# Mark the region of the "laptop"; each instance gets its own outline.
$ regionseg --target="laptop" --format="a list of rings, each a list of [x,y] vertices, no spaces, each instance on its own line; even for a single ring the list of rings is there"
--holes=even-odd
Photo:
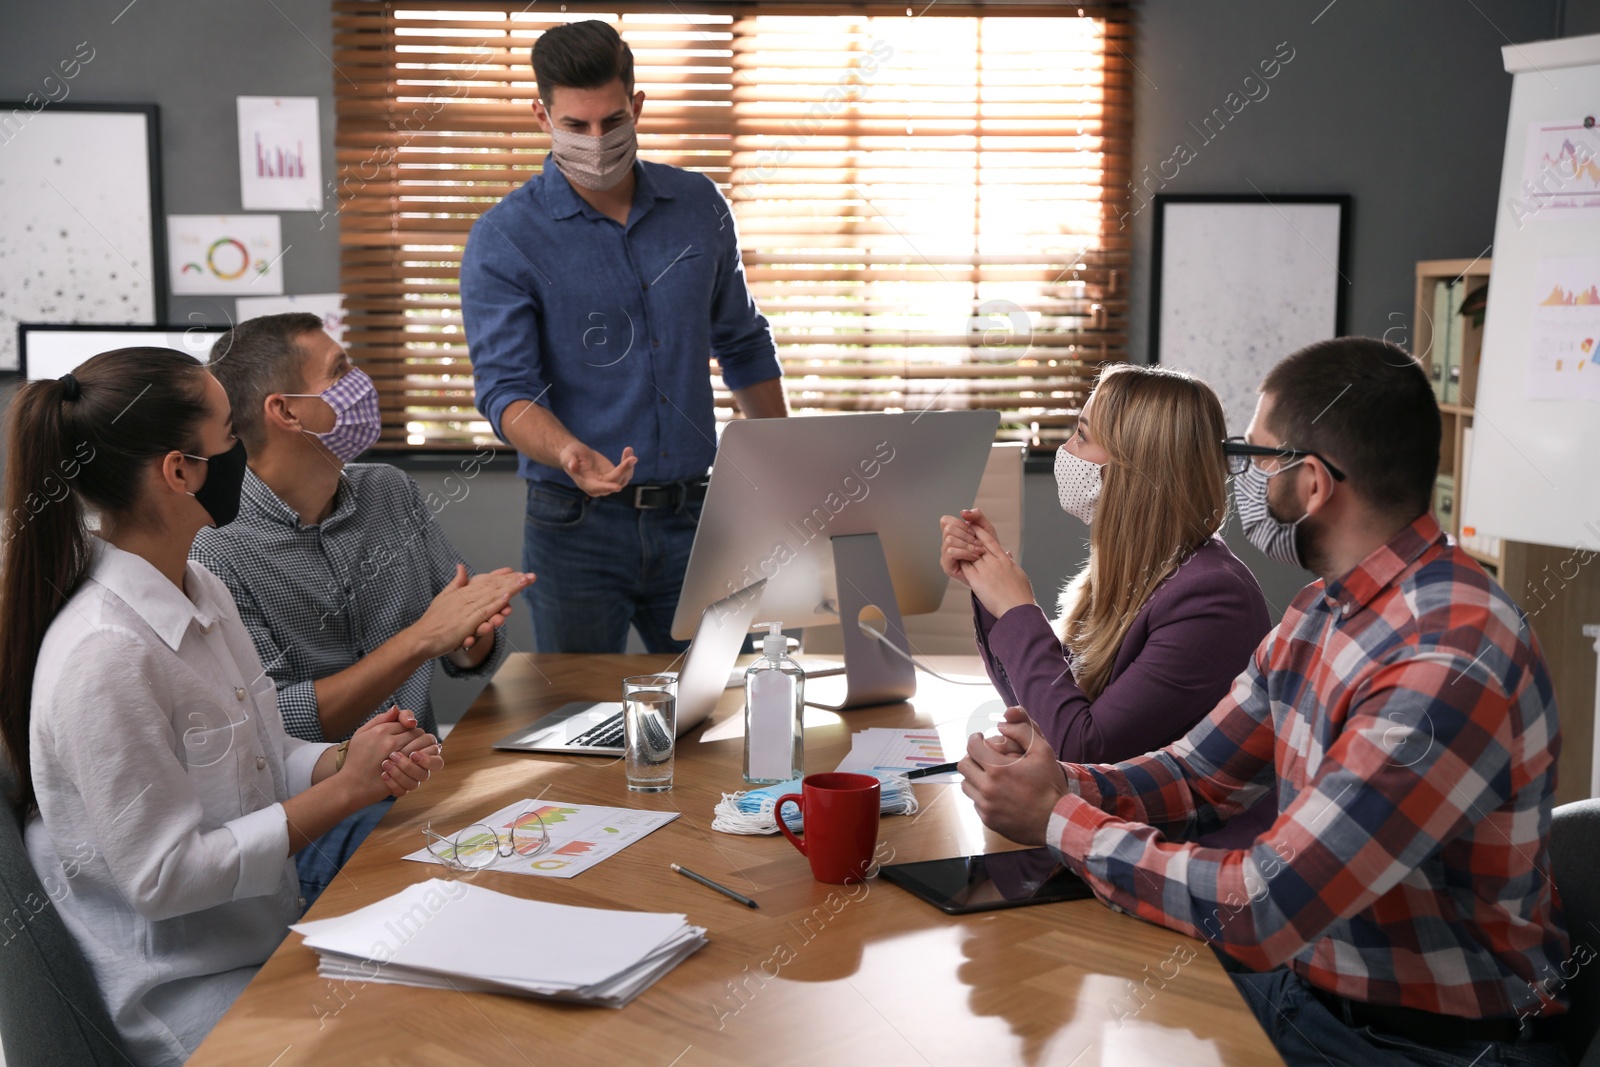
[[[676,734],[679,738],[708,719],[727,687],[730,673],[752,624],[766,582],[764,578],[741,591],[708,606],[701,614],[700,623],[677,675]],[[625,752],[621,701],[580,701],[562,705],[533,724],[495,741],[492,748],[511,751],[620,756]]]

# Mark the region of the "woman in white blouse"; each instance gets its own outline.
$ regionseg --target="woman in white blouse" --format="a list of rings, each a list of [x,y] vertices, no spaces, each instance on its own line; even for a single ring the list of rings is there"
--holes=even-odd
[[[72,374],[23,386],[10,409],[0,585],[0,735],[17,770],[30,859],[41,877],[67,888],[55,903],[93,968],[121,1037],[138,1063],[175,1064],[185,1060],[303,911],[293,855],[348,815],[387,795],[403,795],[443,766],[440,747],[408,711],[392,710],[368,722],[344,745],[320,745],[289,737],[281,726],[273,686],[222,582],[186,558],[197,529],[232,520],[245,465],[222,387],[197,360],[172,350],[141,348],[101,353]],[[98,536],[87,530],[85,507],[99,514]]]

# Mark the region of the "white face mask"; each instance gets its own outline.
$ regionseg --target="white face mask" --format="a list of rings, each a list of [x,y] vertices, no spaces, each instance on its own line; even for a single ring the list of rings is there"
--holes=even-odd
[[[1102,488],[1102,465],[1083,459],[1070,451],[1064,444],[1057,451],[1054,470],[1060,504],[1063,510],[1086,524],[1092,524],[1097,502]]]
[[[598,137],[564,130],[551,126],[551,152],[560,170],[570,183],[595,191],[609,190],[618,184],[631,171],[637,152],[637,133],[630,114],[619,126]]]

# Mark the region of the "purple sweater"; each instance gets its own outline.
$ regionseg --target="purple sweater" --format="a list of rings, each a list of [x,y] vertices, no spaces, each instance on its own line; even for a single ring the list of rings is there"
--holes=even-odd
[[[1180,738],[1218,704],[1272,625],[1257,579],[1218,537],[1199,547],[1153,592],[1125,634],[1106,687],[1093,701],[1075,683],[1063,646],[1038,604],[1015,607],[998,620],[973,598],[978,646],[991,678],[1006,703],[1022,706],[1039,725],[1063,761],[1077,763],[1113,763],[1156,750]],[[1270,795],[1225,828],[1204,838],[1208,845],[1250,841],[1270,824],[1277,805]]]

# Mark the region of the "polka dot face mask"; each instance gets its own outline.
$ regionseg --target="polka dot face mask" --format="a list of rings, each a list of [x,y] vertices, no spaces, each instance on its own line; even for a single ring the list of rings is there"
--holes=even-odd
[[[580,134],[556,127],[551,130],[551,152],[560,170],[570,183],[592,190],[600,191],[612,189],[631,172],[638,146],[636,130],[630,117],[620,125],[600,136]]]
[[[1102,465],[1091,462],[1072,453],[1064,445],[1057,450],[1054,471],[1060,505],[1063,510],[1086,524],[1091,524],[1102,487]]]

